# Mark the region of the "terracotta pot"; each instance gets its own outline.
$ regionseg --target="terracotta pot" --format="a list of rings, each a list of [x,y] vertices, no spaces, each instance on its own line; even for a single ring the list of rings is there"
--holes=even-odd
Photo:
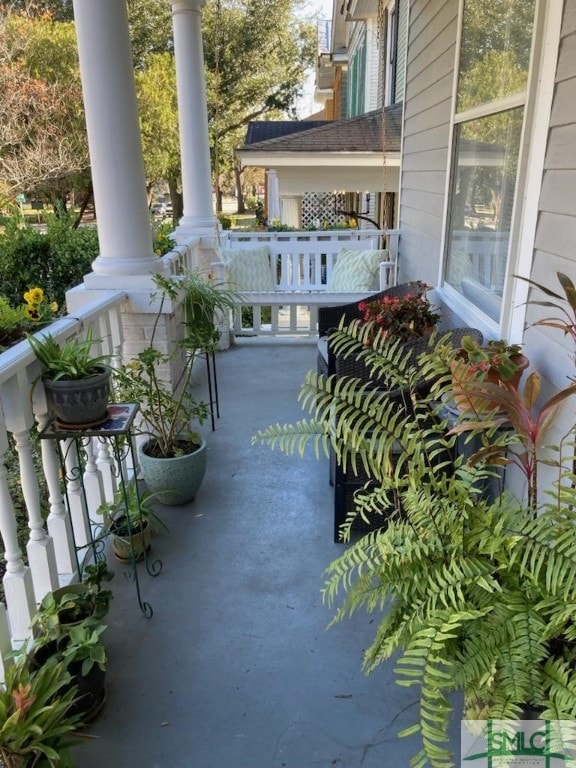
[[[477,413],[485,413],[494,409],[494,405],[490,398],[479,395],[467,395],[465,389],[465,381],[481,381],[498,385],[502,380],[496,370],[490,370],[483,378],[479,378],[477,372],[470,370],[467,360],[462,358],[457,358],[450,364],[453,376],[453,398],[456,405],[461,411],[473,411]],[[523,373],[529,365],[529,360],[522,353],[511,358],[518,368],[512,377],[503,382],[507,387],[517,390]]]
[[[148,520],[143,520],[142,524],[138,523],[132,523],[130,535],[126,534],[125,523],[125,517],[120,517],[111,524],[110,529],[110,535],[112,547],[115,557],[122,562],[141,561],[150,546],[150,526]]]

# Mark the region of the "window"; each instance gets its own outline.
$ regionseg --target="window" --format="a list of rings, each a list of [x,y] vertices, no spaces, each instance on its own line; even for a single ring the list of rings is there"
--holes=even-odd
[[[396,103],[397,63],[398,41],[398,14],[396,2],[390,5],[386,11],[385,21],[386,25],[386,61],[385,70],[386,74],[385,97],[385,104],[390,105]]]
[[[500,319],[503,288],[508,266],[513,211],[519,162],[536,0],[465,0],[454,125],[452,169],[446,244],[447,253],[445,281],[496,322]]]

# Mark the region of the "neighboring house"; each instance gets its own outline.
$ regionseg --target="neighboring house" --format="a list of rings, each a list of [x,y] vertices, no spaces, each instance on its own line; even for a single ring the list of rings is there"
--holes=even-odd
[[[243,165],[267,168],[269,218],[276,218],[271,212],[274,196],[272,185],[276,184],[279,201],[279,217],[284,223],[296,226],[311,223],[312,219],[327,219],[338,210],[354,211],[372,218],[383,205],[381,192],[386,180],[386,189],[398,188],[400,148],[401,107],[394,106],[386,109],[384,114],[385,130],[382,129],[382,110],[339,121],[320,123],[311,123],[314,127],[289,133],[285,126],[304,126],[308,123],[280,123],[283,134],[263,141],[254,141],[266,129],[267,123],[250,124],[245,147],[237,151]],[[390,225],[394,222],[393,200],[388,199],[387,206]],[[383,139],[387,149],[383,153]]]
[[[246,166],[266,167],[269,182],[267,200],[269,211],[277,212],[284,223],[297,226],[309,224],[315,219],[339,220],[338,210],[353,211],[367,217],[359,223],[369,228],[368,218],[380,225],[396,226],[402,95],[404,84],[408,0],[396,0],[382,7],[380,14],[376,0],[360,3],[350,1],[335,5],[332,22],[320,22],[316,97],[323,105],[323,117],[334,122],[329,125],[309,128],[295,135],[255,142],[250,127],[244,145],[238,152],[241,162]],[[330,37],[329,51],[325,44]]]

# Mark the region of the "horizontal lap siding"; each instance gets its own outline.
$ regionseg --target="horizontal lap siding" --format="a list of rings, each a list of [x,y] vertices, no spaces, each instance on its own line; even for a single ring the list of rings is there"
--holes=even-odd
[[[402,164],[402,189],[400,213],[400,263],[401,279],[420,279],[436,285],[441,256],[440,250],[442,234],[450,120],[458,4],[457,0],[416,0],[411,7],[407,57],[404,141]]]
[[[564,272],[576,283],[576,251],[574,247],[576,240],[576,0],[566,0],[564,11],[555,87],[539,206],[539,213],[536,233],[532,277],[536,282],[561,290],[556,278],[556,272]],[[545,371],[557,385],[564,385],[567,375],[573,374],[573,366],[569,356],[574,346],[556,330],[538,327],[529,329],[526,336],[530,359],[536,368]],[[528,306],[527,325],[531,324],[538,315],[542,316],[542,308]]]

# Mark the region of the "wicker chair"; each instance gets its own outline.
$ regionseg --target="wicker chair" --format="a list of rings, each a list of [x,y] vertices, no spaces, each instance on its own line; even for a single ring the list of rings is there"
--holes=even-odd
[[[352,303],[318,308],[318,328],[319,338],[317,362],[317,369],[319,374],[329,375],[336,372],[335,357],[330,348],[328,338],[330,330],[337,328],[343,317],[347,323],[361,318],[362,314],[358,308],[360,301]],[[419,281],[414,281],[395,286],[378,293],[365,297],[364,301],[375,301],[385,296],[392,297],[402,297],[408,294],[423,293],[424,284]]]
[[[359,461],[355,473],[349,461],[346,471],[336,460],[334,452],[331,450],[330,463],[331,482],[334,486],[334,541],[339,542],[340,528],[350,512],[354,510],[354,497],[356,492],[370,482],[371,478],[367,474]],[[369,375],[369,371],[364,361],[352,356],[345,358],[339,355],[335,361],[337,375],[357,378],[363,382],[370,380],[377,387],[381,387],[385,384]],[[369,524],[358,515],[352,525],[352,531],[365,532],[386,525],[386,510],[381,514],[377,514]],[[450,336],[449,341],[452,346],[459,347],[463,336],[468,335],[482,344],[482,333],[476,329],[465,327],[448,330]],[[425,337],[405,344],[406,355],[410,357],[410,362],[415,361],[420,354],[428,348],[428,341]],[[389,392],[390,398],[397,402],[399,408],[410,408],[411,400],[408,392],[399,389]],[[429,390],[430,382],[422,381],[422,392]]]

